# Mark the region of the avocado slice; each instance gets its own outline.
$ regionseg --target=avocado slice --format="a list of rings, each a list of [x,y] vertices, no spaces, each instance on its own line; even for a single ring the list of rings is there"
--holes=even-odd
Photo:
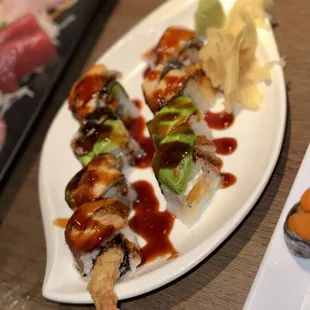
[[[124,94],[124,90],[123,88],[119,83],[115,82],[114,82],[111,87],[110,89],[113,95],[120,96],[123,92]]]
[[[172,101],[166,106],[156,113],[155,117],[147,124],[149,132],[155,144],[158,145],[162,139],[170,134],[173,129],[182,124],[187,122],[189,117],[194,114],[198,112],[197,108],[189,97],[182,96]]]
[[[185,191],[193,166],[193,153],[196,137],[194,131],[185,126],[174,131],[162,140],[155,153],[152,162],[153,168],[158,181],[173,192],[178,194]]]
[[[85,168],[84,168],[81,170],[75,175],[72,178],[68,183],[65,189],[65,199],[68,205],[72,210],[76,210],[77,206],[76,207],[75,201],[72,195],[73,190],[75,190],[83,175],[85,171]]]
[[[126,130],[122,121],[109,119],[104,122],[104,126],[110,127],[112,129],[107,137],[102,138],[97,140],[93,146],[92,151],[87,154],[82,156],[79,158],[83,166],[87,165],[92,159],[101,154],[109,153],[118,148],[123,146],[128,140],[128,136]]]

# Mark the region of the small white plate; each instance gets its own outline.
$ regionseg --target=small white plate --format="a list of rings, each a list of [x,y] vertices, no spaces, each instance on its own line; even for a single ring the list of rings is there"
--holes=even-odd
[[[286,122],[286,97],[283,71],[278,65],[272,69],[272,85],[264,88],[265,99],[263,106],[258,113],[240,109],[232,127],[226,130],[212,132],[215,138],[226,136],[238,138],[238,147],[235,153],[225,157],[223,171],[230,172],[236,175],[238,179],[235,185],[217,192],[211,204],[206,210],[201,220],[189,229],[176,220],[170,238],[180,255],[172,261],[162,259],[139,268],[138,272],[134,278],[125,278],[114,287],[119,299],[125,299],[151,291],[179,277],[199,263],[221,244],[245,217],[260,196],[272,173],[280,153]],[[64,189],[70,178],[82,168],[75,158],[69,145],[72,135],[78,128],[78,124],[73,118],[65,103],[52,124],[45,141],[41,157],[39,176],[39,191],[47,248],[47,263],[43,289],[43,294],[46,298],[61,302],[80,303],[92,303],[85,284],[74,267],[71,254],[65,243],[63,230],[53,226],[53,219],[60,217],[68,217],[72,214],[64,199]],[[197,0],[171,0],[158,9],[135,27],[113,46],[99,61],[112,69],[117,69],[124,74],[121,81],[131,98],[143,98],[141,89],[142,75],[145,65],[141,57],[144,52],[155,44],[167,27],[171,25],[181,25],[194,28],[193,16],[198,4]],[[278,60],[279,56],[273,33],[259,30],[260,43],[257,52],[261,61]],[[145,178],[153,184],[162,209],[165,209],[165,203],[151,169],[134,169],[126,174],[129,182]],[[141,110],[146,119],[150,119],[152,115],[145,104]],[[226,11],[232,4],[233,0],[222,1]]]
[[[310,187],[310,145],[309,145],[291,190],[281,214],[254,282],[244,307],[245,310],[310,310],[310,259],[304,259],[293,256],[287,247],[284,238],[283,225],[289,211],[300,199],[305,190]]]

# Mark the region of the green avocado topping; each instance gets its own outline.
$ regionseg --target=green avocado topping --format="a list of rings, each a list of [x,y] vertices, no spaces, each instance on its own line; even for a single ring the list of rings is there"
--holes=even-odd
[[[193,105],[192,100],[188,97],[182,96],[172,101],[158,112],[157,112],[155,116],[148,124],[148,129],[151,136],[155,144],[158,145],[163,138],[167,136],[177,127],[187,122],[189,117],[194,114],[198,112],[197,106]]]
[[[72,210],[75,210],[77,207],[74,199],[72,193],[77,187],[84,173],[85,169],[86,168],[84,168],[74,175],[67,185],[65,189],[65,199],[67,203]]]
[[[111,88],[111,91],[114,95],[119,96],[122,92],[123,94],[123,89],[121,85],[118,83],[114,83]]]
[[[181,193],[185,191],[192,170],[193,162],[193,153],[196,136],[194,132],[190,128],[181,126],[170,134],[169,136],[165,137],[157,148],[152,161],[154,172],[159,182],[173,192],[177,193]]]
[[[80,160],[83,166],[87,165],[92,159],[101,154],[109,153],[118,148],[123,146],[128,140],[128,136],[126,130],[122,121],[118,120],[113,120],[109,119],[104,122],[104,127],[110,127],[111,129],[108,136],[102,139],[98,139],[93,146],[92,151],[87,154],[80,157]]]
[[[88,155],[81,156],[80,159],[81,162],[83,166],[85,166],[95,157],[93,153],[94,152],[90,152],[89,154],[88,152]]]
[[[65,199],[70,208],[74,210],[76,208],[74,199],[73,199],[72,195],[72,191],[66,187],[65,192]]]

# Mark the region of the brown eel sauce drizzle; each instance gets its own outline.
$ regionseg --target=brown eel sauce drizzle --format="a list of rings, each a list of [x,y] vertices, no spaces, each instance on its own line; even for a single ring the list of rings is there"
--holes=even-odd
[[[57,218],[53,221],[53,225],[60,228],[65,229],[66,226],[69,219],[70,218]]]
[[[209,127],[214,129],[221,130],[229,128],[233,124],[234,120],[234,115],[226,112],[212,113],[214,112],[208,112],[205,118],[206,123]],[[223,155],[230,155],[236,150],[237,146],[237,140],[233,138],[221,138],[213,140],[213,141],[216,146],[216,153]],[[219,172],[222,179],[222,184],[221,188],[226,188],[231,186],[236,183],[237,179],[235,175],[225,172]],[[219,166],[219,170],[223,169],[222,168],[223,164],[222,161]]]
[[[153,165],[154,173],[156,174],[158,173],[160,168],[177,168],[181,161],[186,157],[190,150],[190,148],[188,144],[177,141],[173,141],[175,142],[166,143],[161,146],[159,151],[155,153],[155,156],[153,161]]]
[[[234,115],[226,112],[222,112],[218,113],[208,112],[205,117],[205,120],[207,124],[209,127],[214,129],[221,130],[229,128],[233,123],[234,121]]]
[[[132,119],[126,123],[126,127],[132,136],[140,145],[145,152],[146,156],[138,160],[135,165],[136,167],[143,168],[151,167],[152,158],[155,151],[155,148],[153,142],[150,137],[146,137],[143,133],[146,125],[145,126],[145,121],[143,117],[139,116],[138,118]]]
[[[222,184],[221,188],[226,188],[232,186],[237,180],[236,176],[232,175],[234,174],[228,173],[222,173],[221,171],[220,175],[222,179]]]
[[[236,150],[237,146],[237,140],[233,138],[225,138],[227,137],[223,138],[214,139],[213,142],[216,146],[216,153],[223,155],[227,155],[231,154]]]
[[[236,183],[237,179],[233,174],[225,172],[220,172],[220,178],[221,176],[222,182],[221,188],[223,189],[231,186]],[[220,158],[220,164],[218,166],[219,171],[221,171],[221,170],[223,166],[223,162]]]
[[[146,77],[149,73],[151,71],[151,67],[149,66],[147,66],[143,72],[143,78],[147,78]]]
[[[132,101],[136,107],[140,110],[142,109],[142,104],[141,100],[137,99],[133,99]]]
[[[113,128],[102,123],[103,124],[96,124],[89,122],[91,123],[86,123],[83,127],[81,132],[81,136],[77,139],[73,141],[75,149],[76,148],[80,148],[84,151],[83,152],[87,153],[91,152],[95,143],[99,140],[103,140],[107,138],[111,135]],[[91,134],[88,133],[91,132]]]
[[[150,183],[146,181],[138,181],[130,184],[137,194],[137,198],[134,204],[135,215],[134,215],[129,224],[133,231],[143,238],[148,243],[142,248],[143,258],[143,265],[167,254],[171,254],[170,258],[177,257],[177,252],[170,241],[169,236],[174,224],[174,216],[166,211],[161,212],[159,209],[159,202]]]

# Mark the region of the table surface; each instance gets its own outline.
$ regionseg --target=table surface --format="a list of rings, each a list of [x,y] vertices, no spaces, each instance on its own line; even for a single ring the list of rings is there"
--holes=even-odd
[[[174,283],[148,295],[121,303],[121,309],[227,309],[231,310],[242,308],[262,259],[310,139],[310,89],[309,84],[310,56],[310,42],[307,38],[310,9],[310,1],[300,0],[276,0],[276,15],[279,25],[275,30],[276,37],[281,55],[286,56],[288,62],[284,73],[289,86],[288,99],[289,109],[285,139],[279,162],[266,189],[253,210],[225,243],[194,270]],[[100,12],[89,29],[86,37],[73,58],[68,69],[62,78],[39,122],[35,127],[0,194],[0,309],[92,309],[92,306],[77,306],[54,303],[43,298],[41,291],[45,268],[45,259],[46,251],[37,190],[39,155],[46,132],[59,107],[67,95],[71,85],[81,72],[87,68],[125,32],[165,0],[120,0],[115,7],[105,27],[102,26],[102,18],[106,12]]]

